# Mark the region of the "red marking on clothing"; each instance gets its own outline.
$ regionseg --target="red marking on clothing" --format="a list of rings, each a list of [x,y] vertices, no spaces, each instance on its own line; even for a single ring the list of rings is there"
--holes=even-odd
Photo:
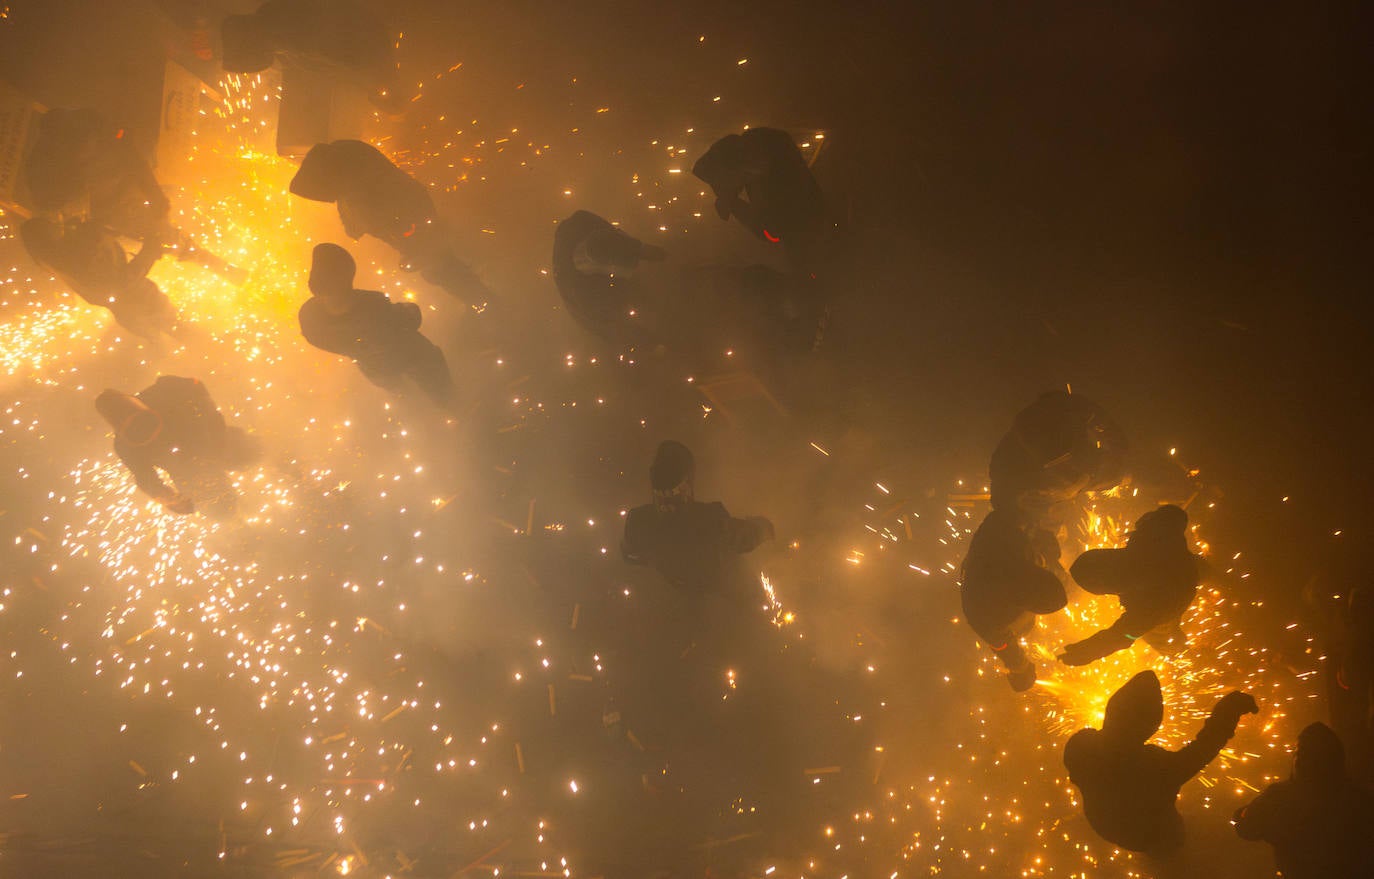
[[[1006,649],[1009,645],[1009,642],[1004,642],[1001,646],[997,646],[989,645],[993,650],[999,652]]]
[[[403,237],[408,238],[413,236],[416,230],[416,224],[412,223],[407,231],[403,233]]]
[[[773,235],[766,228],[762,228],[762,232],[765,238],[769,241],[773,243],[777,243],[781,241],[781,238]]]
[[[124,139],[125,131],[122,127],[116,131],[115,135],[116,139]]]
[[[1348,690],[1351,688],[1345,680],[1344,669],[1343,665],[1337,668],[1336,678],[1338,685],[1344,690]]]

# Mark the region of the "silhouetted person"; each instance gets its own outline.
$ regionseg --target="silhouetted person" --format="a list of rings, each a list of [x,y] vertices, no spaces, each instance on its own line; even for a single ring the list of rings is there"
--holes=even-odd
[[[1037,535],[1039,546],[1034,545],[1028,529],[1012,512],[994,510],[987,515],[975,533],[964,561],[960,595],[964,614],[971,628],[998,656],[1007,669],[1012,689],[1026,691],[1036,682],[1036,668],[1019,643],[1019,638],[1033,627],[1035,615],[1055,613],[1067,605],[1066,591],[1057,577],[1047,569],[1045,555],[1052,553],[1057,556],[1057,545],[1049,549],[1045,543],[1054,543],[1054,537],[1044,532]]]
[[[118,235],[141,240],[152,239],[173,240],[169,220],[170,205],[150,167],[121,129],[110,124],[98,111],[87,109],[52,109],[42,116],[36,141],[22,168],[34,208],[38,213],[84,217]]]
[[[642,261],[662,261],[665,255],[662,249],[635,239],[595,214],[579,210],[560,222],[555,231],[553,253],[553,271],[555,283],[567,311],[587,332],[608,341],[631,344],[646,341],[649,331],[641,292],[631,274]]]
[[[1338,622],[1340,629],[1330,651],[1331,681],[1328,688],[1332,723],[1351,747],[1352,761],[1356,770],[1368,782],[1374,765],[1374,587],[1368,583],[1346,584],[1348,596],[1341,604]]]
[[[1109,627],[1084,640],[1066,646],[1060,659],[1068,665],[1083,665],[1129,647],[1139,638],[1163,654],[1177,653],[1187,644],[1179,623],[1196,594],[1202,572],[1202,559],[1188,550],[1187,513],[1175,505],[1163,505],[1141,516],[1124,549],[1092,549],[1080,555],[1069,570],[1075,582],[1087,591],[1099,595],[1113,594],[1119,597],[1124,613]]]
[[[309,283],[312,296],[298,311],[302,336],[311,346],[354,359],[363,375],[376,385],[391,391],[401,390],[408,375],[437,405],[448,406],[453,394],[453,382],[443,352],[419,332],[423,316],[417,304],[406,302],[394,303],[381,292],[354,289],[356,265],[351,255],[339,245],[324,243],[314,248]]]
[[[721,502],[699,502],[694,499],[695,464],[692,452],[679,442],[666,441],[659,445],[650,473],[654,502],[628,511],[621,553],[627,562],[651,566],[672,585],[692,595],[719,593],[733,599],[744,599],[754,580],[741,569],[740,558],[774,536],[772,523],[763,517],[732,518]]]
[[[96,409],[115,431],[114,451],[131,471],[138,488],[173,512],[186,515],[198,510],[213,518],[230,518],[237,510],[237,497],[228,473],[254,465],[262,457],[258,441],[244,430],[228,425],[203,384],[194,378],[161,375],[152,385],[134,396],[109,388],[96,397]]]
[[[1063,759],[1071,780],[1081,791],[1085,816],[1100,837],[1127,850],[1159,856],[1175,850],[1183,843],[1184,826],[1175,804],[1181,787],[1213,760],[1235,733],[1241,715],[1259,712],[1253,697],[1235,691],[1220,699],[1194,740],[1176,752],[1145,743],[1159,730],[1163,716],[1163,703],[1158,679],[1153,671],[1143,671],[1122,686],[1108,701],[1102,730],[1088,728],[1075,733],[1066,744]]]
[[[445,224],[439,219],[428,190],[374,147],[357,140],[342,140],[312,146],[290,184],[291,193],[310,200],[335,203],[347,235],[356,239],[368,234],[390,245],[401,254],[403,270],[418,270],[425,279],[462,300],[470,300],[485,292],[475,274],[452,252]]]
[[[995,449],[990,462],[991,503],[994,509],[1021,510],[1038,521],[1046,518],[1052,505],[1075,498],[1082,492],[1107,489],[1120,484],[1126,478],[1125,459],[1128,445],[1124,434],[1100,406],[1081,395],[1052,390],[1018,413],[1012,427]]]
[[[32,258],[58,275],[75,294],[90,304],[108,309],[120,325],[145,338],[155,339],[175,328],[177,321],[176,307],[146,274],[162,253],[162,241],[146,239],[137,253],[131,260],[117,238],[92,222],[64,225],[44,217],[34,217],[24,222],[19,229],[19,237]]]
[[[1268,842],[1273,848],[1277,868],[1286,879],[1369,879],[1374,873],[1374,795],[1356,785],[1346,774],[1344,748],[1338,736],[1327,725],[1317,722],[1301,730],[1291,778],[1271,785],[1253,801],[1236,812],[1234,819],[1237,835],[1246,840]]]
[[[402,109],[406,102],[396,91],[397,82],[394,35],[367,5],[357,0],[266,0],[251,14],[226,16],[221,27],[223,69],[238,73],[257,73],[269,68],[280,54],[307,65],[348,76],[369,92],[370,100],[388,110]]]
[[[739,134],[728,135],[715,142],[693,165],[693,174],[710,185],[716,198],[715,207],[721,219],[735,218],[759,239],[784,246],[790,260],[797,266],[807,266],[816,256],[816,250],[833,229],[820,188],[792,137],[784,131],[768,128],[754,128]]]

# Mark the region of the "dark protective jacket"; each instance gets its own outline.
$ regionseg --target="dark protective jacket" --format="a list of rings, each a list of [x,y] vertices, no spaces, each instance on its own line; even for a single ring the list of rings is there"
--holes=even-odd
[[[1313,723],[1301,734],[1292,778],[1272,784],[1252,802],[1238,810],[1234,818],[1237,834],[1244,839],[1267,842],[1273,847],[1276,865],[1287,879],[1366,879],[1374,874],[1374,794],[1356,785],[1346,774],[1342,744],[1334,732],[1323,724]]]
[[[136,445],[117,437],[113,449],[134,476],[138,488],[155,497],[167,495],[174,490],[163,479],[159,470],[166,470],[174,479],[185,478],[200,468],[224,458],[226,450],[227,428],[225,421],[203,383],[193,378],[161,375],[152,385],[136,395],[160,419],[160,426],[150,441]]]
[[[1347,779],[1328,787],[1319,787],[1291,779],[1273,784],[1237,814],[1236,829],[1241,838],[1270,843],[1274,849],[1276,865],[1286,879],[1368,879],[1374,872],[1374,796]]]
[[[693,594],[715,592],[742,598],[750,584],[738,557],[754,550],[768,538],[768,523],[761,518],[739,519],[731,517],[722,503],[687,501],[675,504],[647,504],[630,510],[626,519],[622,554],[627,562],[650,566],[674,586]]]
[[[616,341],[635,341],[645,332],[642,328],[646,319],[638,303],[638,287],[630,277],[612,277],[609,267],[632,268],[640,262],[643,244],[600,217],[587,211],[577,211],[559,223],[555,231],[553,254],[553,273],[556,286],[565,307],[576,322],[590,333]]]
[[[717,198],[731,206],[732,214],[757,236],[772,243],[781,242],[792,255],[814,244],[824,233],[827,215],[823,195],[797,145],[787,132],[770,128],[754,128],[737,135],[729,135],[717,141],[694,165],[693,174],[711,186]]]
[[[1157,678],[1147,670],[1134,678],[1110,698],[1102,730],[1088,728],[1075,733],[1065,745],[1064,763],[1072,782],[1080,789],[1086,818],[1101,838],[1129,850],[1159,854],[1175,848],[1183,841],[1183,823],[1175,805],[1180,787],[1210,763],[1234,735],[1240,714],[1254,703],[1242,694],[1232,694],[1220,700],[1194,740],[1176,752],[1146,743],[1162,723],[1162,702]]]
[[[1194,598],[1201,579],[1201,559],[1189,551],[1186,532],[1187,516],[1179,507],[1167,505],[1142,515],[1125,548],[1092,550],[1082,553],[1069,570],[1075,581],[1086,590],[1095,594],[1116,594],[1120,599],[1124,613],[1105,631],[1129,641],[1139,638],[1155,627],[1180,620]]]
[[[141,238],[156,234],[164,228],[170,205],[148,163],[121,130],[107,121],[98,111],[87,109],[52,109],[43,116],[35,145],[26,159],[23,171],[35,209],[45,213],[78,213],[86,210],[95,222],[128,237]]]
[[[407,302],[395,303],[378,291],[354,290],[352,308],[341,314],[331,313],[319,297],[313,297],[304,303],[299,312],[299,322],[302,334],[308,343],[320,349],[349,357],[364,364],[378,363],[405,352],[406,347],[418,332],[423,317],[417,304]]]
[[[254,14],[270,44],[275,49],[298,56],[308,62],[329,64],[359,72],[379,84],[386,82],[394,64],[394,44],[392,35],[378,16],[357,0],[266,0]]]
[[[1012,427],[995,449],[990,462],[991,501],[994,509],[1014,509],[1018,506],[1037,507],[1071,499],[1083,491],[1107,489],[1124,480],[1127,442],[1124,434],[1099,405],[1081,395],[1057,391],[1046,393],[1017,415]]]
[[[1060,610],[1068,603],[1065,589],[1056,576],[1047,570],[1028,533],[1019,523],[1014,513],[993,510],[985,518],[974,535],[964,562],[960,594],[965,616],[973,629],[986,639],[993,638],[1024,613],[1047,614]]]
[[[342,140],[314,146],[307,154],[290,185],[292,194],[315,201],[335,202],[347,234],[356,239],[364,235],[372,235],[399,249],[404,248],[408,240],[423,234],[423,227],[435,219],[435,207],[427,189],[370,144],[354,140]]]

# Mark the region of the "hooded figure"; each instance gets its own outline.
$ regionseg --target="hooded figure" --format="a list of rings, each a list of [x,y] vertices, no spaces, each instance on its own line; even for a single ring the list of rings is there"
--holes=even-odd
[[[1332,723],[1351,748],[1352,763],[1356,776],[1367,782],[1374,778],[1374,589],[1368,582],[1354,583],[1348,581],[1335,587],[1348,590],[1348,595],[1341,604],[1335,636],[1330,646],[1329,681],[1327,689]],[[1354,575],[1369,578],[1368,568]]]
[[[1241,715],[1259,712],[1253,697],[1241,692],[1232,692],[1220,699],[1194,740],[1180,750],[1172,752],[1145,742],[1158,731],[1163,719],[1163,705],[1159,680],[1153,671],[1140,672],[1108,699],[1102,730],[1088,728],[1075,733],[1066,743],[1063,760],[1071,781],[1080,789],[1085,815],[1090,825],[1104,840],[1132,851],[1161,856],[1180,847],[1185,831],[1175,802],[1182,785],[1203,769],[1233,737]]]
[[[248,468],[261,458],[259,442],[242,429],[227,425],[204,385],[196,379],[174,376],[160,376],[151,386],[133,396],[110,388],[98,395],[94,406],[115,432],[114,450],[133,474],[137,487],[174,513],[187,514],[199,509],[214,518],[229,518],[236,512],[237,500],[228,472]],[[171,478],[171,485],[162,478],[163,471]]]
[[[394,36],[376,14],[357,0],[265,0],[253,14],[227,16],[221,24],[222,68],[233,73],[257,73],[269,68],[280,54],[311,67],[349,75],[368,91],[371,101],[385,109],[404,108],[405,100],[395,93],[396,69]]]
[[[989,467],[992,508],[1022,511],[1035,519],[1044,518],[1054,504],[1071,500],[1083,492],[1108,489],[1122,483],[1126,477],[1125,462],[1128,445],[1124,434],[1099,405],[1078,394],[1055,391],[1042,394],[1035,402],[1017,414],[1012,427],[994,450]]]
[[[57,215],[83,215],[116,235],[137,239],[170,239],[169,203],[149,165],[126,136],[124,129],[116,128],[95,110],[58,108],[47,111],[40,121],[37,140],[21,168],[35,212]]]
[[[394,391],[402,387],[407,374],[439,405],[448,405],[452,396],[452,380],[443,352],[419,332],[422,316],[418,306],[408,302],[394,303],[380,292],[354,289],[356,265],[351,255],[339,245],[324,243],[314,248],[309,284],[312,296],[299,310],[299,324],[305,341],[317,348],[354,359],[363,375],[379,387]]]
[[[1061,658],[1067,665],[1084,665],[1132,645],[1136,639],[1143,639],[1161,653],[1176,653],[1187,644],[1179,624],[1196,593],[1201,577],[1202,559],[1189,551],[1186,534],[1188,518],[1186,512],[1176,505],[1163,505],[1141,517],[1125,548],[1088,550],[1079,557],[1069,570],[1074,580],[1087,591],[1096,595],[1117,594],[1124,610],[1113,625],[1082,641],[1067,646]]]
[[[145,241],[138,254],[131,260],[117,239],[94,223],[86,222],[65,226],[44,217],[33,217],[20,226],[19,237],[32,258],[62,278],[75,294],[90,304],[108,309],[120,325],[145,338],[154,339],[173,330],[177,321],[176,307],[146,274],[162,252],[162,243],[156,240]]]
[[[660,443],[650,473],[654,502],[629,510],[621,550],[626,562],[651,566],[672,585],[692,595],[721,592],[732,598],[745,596],[753,580],[738,563],[739,558],[775,536],[771,522],[763,517],[732,518],[721,502],[697,502],[694,498],[694,458],[686,446],[672,440]]]
[[[665,255],[661,248],[645,244],[623,232],[598,215],[579,210],[560,222],[555,230],[553,256],[553,273],[556,286],[566,308],[575,321],[589,333],[612,342],[639,343],[646,335],[638,286],[631,275],[641,261],[662,261]]]
[[[472,270],[453,253],[445,224],[439,219],[428,190],[374,147],[357,140],[341,140],[312,146],[291,182],[290,193],[309,200],[335,203],[347,234],[354,239],[370,234],[394,248],[401,254],[403,271],[418,270],[425,279],[463,301],[484,290]]]
[[[711,187],[716,197],[715,207],[721,219],[736,218],[755,236],[771,244],[782,244],[794,266],[806,266],[816,257],[815,250],[833,229],[821,191],[804,158],[790,135],[778,129],[754,128],[739,134],[728,135],[715,142],[694,164],[692,173]]]
[[[1291,778],[1272,785],[1234,815],[1237,835],[1246,840],[1267,842],[1273,847],[1277,869],[1288,879],[1366,879],[1374,874],[1374,843],[1369,836],[1374,827],[1374,795],[1356,785],[1346,774],[1344,748],[1336,734],[1321,722],[1310,724],[1300,734]]]
[[[1041,531],[1036,547],[1028,530],[1012,512],[994,510],[987,515],[975,533],[964,561],[960,595],[965,617],[976,634],[995,651],[1009,672],[1009,681],[1014,691],[1028,690],[1035,682],[1036,668],[1019,643],[1019,638],[1033,627],[1035,615],[1055,613],[1067,605],[1066,591],[1056,576],[1046,568],[1046,555],[1057,550],[1053,536]]]

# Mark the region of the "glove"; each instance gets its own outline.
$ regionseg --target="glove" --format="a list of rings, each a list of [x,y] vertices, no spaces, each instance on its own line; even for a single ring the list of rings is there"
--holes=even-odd
[[[770,541],[775,539],[775,529],[773,523],[768,519],[764,517],[751,517],[751,520],[760,527],[765,535],[765,539]]]
[[[1239,691],[1232,691],[1219,700],[1212,713],[1217,716],[1230,722],[1233,726],[1239,722],[1240,717],[1246,714],[1257,714],[1259,709],[1255,699],[1249,694]]]

